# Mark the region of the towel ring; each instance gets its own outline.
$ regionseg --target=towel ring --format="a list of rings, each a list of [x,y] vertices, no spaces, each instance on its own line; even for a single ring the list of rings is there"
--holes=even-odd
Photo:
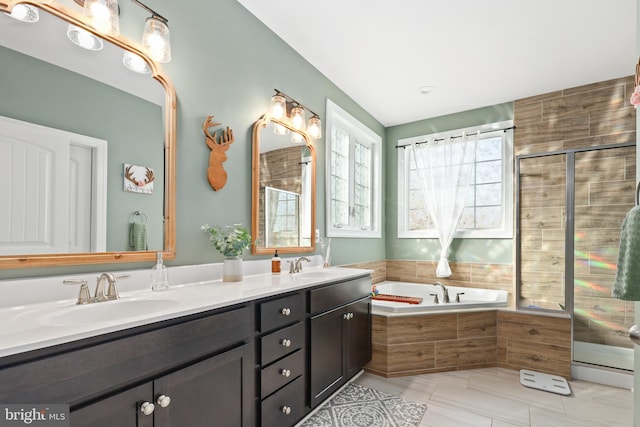
[[[134,211],[130,216],[130,223],[135,223],[136,219],[140,219],[140,223],[145,225],[147,221],[147,217],[143,212],[139,211]]]

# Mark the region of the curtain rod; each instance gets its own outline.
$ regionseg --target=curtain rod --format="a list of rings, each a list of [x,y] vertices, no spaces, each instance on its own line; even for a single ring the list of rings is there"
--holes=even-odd
[[[505,131],[509,130],[516,129],[516,126],[511,126],[511,127],[495,129],[485,131],[477,132],[477,134],[482,134],[500,131]],[[414,143],[409,144],[397,145],[396,144],[395,148],[401,148],[406,149],[406,147],[414,145]],[[424,140],[426,141],[416,142],[415,145],[419,145],[428,143],[428,140]],[[444,139],[446,138],[437,138],[432,141],[437,143],[437,142],[446,140]],[[463,135],[458,135],[450,137],[450,139],[459,138],[463,137]],[[473,133],[468,135],[473,135]]]

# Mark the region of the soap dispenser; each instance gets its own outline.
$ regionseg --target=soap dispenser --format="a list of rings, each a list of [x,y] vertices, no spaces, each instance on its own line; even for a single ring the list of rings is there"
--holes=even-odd
[[[159,251],[157,253],[156,263],[153,267],[151,273],[151,287],[152,291],[161,291],[168,290],[169,288],[168,272],[167,267],[163,264],[162,253],[163,252]]]
[[[272,273],[280,273],[281,271],[281,260],[276,249],[275,253],[271,261],[272,269]]]

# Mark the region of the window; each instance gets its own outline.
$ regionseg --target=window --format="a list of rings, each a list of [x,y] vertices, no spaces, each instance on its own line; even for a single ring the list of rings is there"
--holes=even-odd
[[[327,99],[327,203],[327,237],[381,237],[381,178],[381,137],[373,132],[364,125],[331,101]]]
[[[411,157],[414,143],[438,140],[452,136],[460,136],[464,130],[469,136],[479,132],[474,169],[472,176],[471,185],[461,220],[455,238],[513,238],[513,195],[512,130],[501,130],[513,127],[512,120],[466,129],[460,129],[437,134],[425,135],[399,140],[398,164],[398,238],[437,238],[437,234],[428,214],[423,195],[418,186],[416,167]]]

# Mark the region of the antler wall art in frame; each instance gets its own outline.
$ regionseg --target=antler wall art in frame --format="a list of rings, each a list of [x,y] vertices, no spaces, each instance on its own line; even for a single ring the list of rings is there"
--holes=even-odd
[[[209,128],[222,125],[212,120],[214,116],[209,115],[203,124],[203,129],[206,139],[206,143],[210,150],[209,165],[207,172],[208,181],[213,190],[217,191],[223,188],[227,181],[227,174],[223,167],[223,162],[227,160],[226,152],[231,144],[234,142],[233,130],[227,126],[220,137],[218,143],[217,131],[214,131],[213,134],[209,133]]]
[[[155,179],[153,169],[148,167],[124,163],[124,191],[145,194],[153,194],[153,183]]]

